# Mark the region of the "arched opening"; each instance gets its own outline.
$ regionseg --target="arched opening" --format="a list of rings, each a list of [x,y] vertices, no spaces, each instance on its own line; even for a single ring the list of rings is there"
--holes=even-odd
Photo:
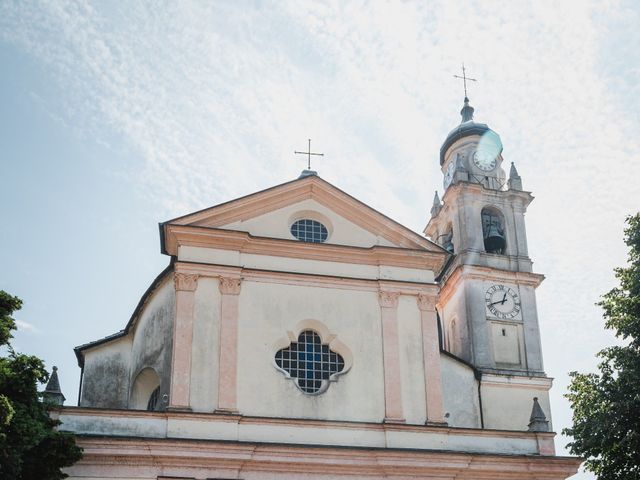
[[[492,207],[484,207],[481,213],[482,228],[485,250],[487,253],[504,254],[506,250],[506,243],[504,223],[504,217],[500,211]]]
[[[154,369],[150,368],[144,368],[137,375],[132,387],[130,397],[129,408],[137,410],[145,410],[154,411],[158,409],[160,405],[159,399],[160,393],[160,379]]]

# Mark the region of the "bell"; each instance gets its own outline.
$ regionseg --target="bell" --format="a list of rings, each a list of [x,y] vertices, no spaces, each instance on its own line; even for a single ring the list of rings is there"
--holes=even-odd
[[[496,225],[492,223],[489,226],[485,234],[484,243],[485,247],[485,251],[489,253],[493,253],[502,254],[504,250],[506,243],[505,238],[502,232]]]

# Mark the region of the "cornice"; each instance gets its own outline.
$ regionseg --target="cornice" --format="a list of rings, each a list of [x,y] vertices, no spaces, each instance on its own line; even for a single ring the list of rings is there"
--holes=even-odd
[[[439,246],[353,197],[317,176],[310,176],[279,185],[256,193],[165,222],[161,225],[191,225],[217,228],[237,221],[255,217],[307,199],[314,200],[361,227],[382,237],[400,247],[415,249],[423,249],[444,254]]]
[[[142,410],[113,409],[70,406],[64,406],[55,410],[58,416],[62,414],[67,416],[116,418],[157,419],[192,420],[214,424],[219,423],[235,423],[247,425],[292,426],[302,427],[306,426],[324,429],[344,429],[348,430],[361,429],[380,431],[448,433],[466,436],[476,436],[493,437],[498,435],[504,438],[531,438],[532,434],[525,430],[509,430],[463,427],[455,427],[447,425],[422,425],[416,424],[314,419],[310,418],[274,417],[219,413],[203,413],[187,411],[177,411],[151,412]],[[556,437],[556,432],[537,432],[548,438]]]
[[[448,451],[435,451],[421,452],[414,449],[328,446],[316,445],[312,447],[294,444],[259,442],[225,442],[210,440],[205,442],[186,439],[154,439],[78,436],[78,443],[84,450],[84,458],[68,470],[81,472],[83,467],[96,471],[102,469],[117,470],[121,465],[129,471],[136,467],[144,470],[158,472],[181,468],[193,472],[203,468],[203,473],[222,468],[237,478],[242,478],[245,471],[267,474],[270,478],[282,475],[304,478],[310,476],[339,476],[343,478],[451,478],[464,471],[464,478],[487,479],[504,478],[505,472],[509,472],[509,479],[551,478],[556,479],[567,478],[575,473],[583,460],[576,457],[562,457],[551,455],[505,455]],[[190,477],[159,477],[161,479],[194,478]]]
[[[434,283],[405,282],[396,280],[387,280],[365,279],[301,273],[264,270],[189,262],[175,262],[176,271],[200,275],[200,277],[219,278],[231,277],[245,281],[250,281],[262,283],[274,283],[290,285],[313,286],[323,288],[354,290],[374,292],[385,291],[410,296],[425,295],[435,297],[438,291],[438,285]]]
[[[547,391],[551,389],[553,382],[553,378],[549,377],[530,377],[526,376],[504,375],[482,373],[482,387],[490,386],[499,387],[532,388]]]
[[[500,199],[498,203],[502,205],[509,204],[521,212],[525,212],[528,205],[533,201],[534,198],[530,191],[514,190],[498,190],[490,189],[479,183],[467,181],[461,181],[449,186],[445,191],[442,198],[442,209],[438,215],[430,217],[423,231],[424,235],[431,236],[433,228],[452,205],[456,205],[456,203],[466,203],[467,201],[480,202],[484,201],[488,204],[492,200]],[[475,197],[471,199],[464,198],[467,194]]]
[[[451,273],[444,280],[441,285],[441,289],[438,301],[438,305],[442,305],[446,303],[449,298],[458,288],[461,281],[471,279],[504,283],[509,282],[521,285],[528,285],[537,288],[544,279],[544,275],[530,272],[524,272],[504,270],[488,267],[469,265],[457,265]]]
[[[179,245],[237,251],[244,253],[345,263],[372,265],[378,266],[383,265],[419,269],[428,269],[437,274],[442,268],[448,256],[448,253],[427,251],[422,249],[412,249],[381,246],[375,246],[367,248],[323,243],[314,243],[283,239],[251,236],[248,232],[207,227],[169,224],[164,226],[166,252],[177,257]]]
[[[74,416],[82,417],[84,423],[99,431],[100,423],[109,422],[120,424],[130,423],[134,418],[169,427],[178,421],[182,429],[185,424],[207,426],[207,438],[145,437],[96,435],[85,429],[77,434],[79,444],[86,451],[83,459],[70,469],[94,468],[143,467],[147,473],[151,462],[155,468],[173,467],[204,468],[224,466],[228,469],[295,473],[342,474],[353,478],[398,476],[417,477],[448,476],[464,470],[465,477],[486,479],[502,477],[507,470],[512,478],[528,479],[533,477],[565,478],[577,471],[581,458],[553,456],[553,433],[460,428],[435,426],[275,418],[170,412],[135,412],[66,407],[55,411],[63,423],[73,425]],[[450,446],[467,443],[471,437],[485,447],[504,441],[528,442],[523,453],[501,452],[499,447],[483,450],[457,449]],[[220,432],[216,427],[220,422],[237,425],[235,431],[245,428],[244,440],[221,433],[212,437],[209,432]],[[323,444],[306,442],[314,436],[314,432],[323,432],[324,439],[337,439]],[[290,432],[283,444],[279,427],[286,427]],[[358,446],[338,439],[353,438],[359,439]],[[269,436],[245,434],[260,431],[276,433]],[[426,443],[416,445],[416,436]],[[441,447],[445,441],[450,447]],[[222,432],[232,431],[225,427]]]

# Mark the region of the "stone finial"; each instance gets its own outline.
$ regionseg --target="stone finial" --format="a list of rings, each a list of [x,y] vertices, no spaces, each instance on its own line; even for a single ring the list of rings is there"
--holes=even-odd
[[[55,366],[53,366],[51,375],[44,391],[42,395],[44,400],[59,406],[63,405],[65,400],[65,396],[61,392],[59,380],[57,373],[58,368]]]
[[[538,401],[538,397],[533,397],[533,406],[528,427],[528,431],[535,432],[549,432],[549,424],[543,411]]]
[[[469,105],[469,100],[465,95],[464,101],[464,105],[460,112],[462,119],[461,123],[462,123],[474,120],[473,119],[474,108],[473,107]]]
[[[442,207],[442,205],[437,191],[436,189],[431,210],[431,214],[434,218],[440,211]]]
[[[509,175],[509,190],[522,190],[522,181],[513,162],[511,164]]]

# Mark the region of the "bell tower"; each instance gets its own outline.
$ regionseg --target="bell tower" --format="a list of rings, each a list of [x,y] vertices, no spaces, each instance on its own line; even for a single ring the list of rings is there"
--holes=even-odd
[[[533,196],[522,188],[522,181],[513,163],[505,167],[502,142],[499,135],[483,123],[474,121],[474,109],[465,95],[460,122],[447,136],[440,150],[440,164],[443,175],[444,193],[441,200],[436,191],[430,219],[423,233],[452,253],[453,257],[440,279],[441,285],[438,310],[442,323],[445,349],[472,364],[480,371],[500,375],[544,376],[535,295],[535,289],[545,277],[532,272],[532,263],[528,253],[524,216]]]

